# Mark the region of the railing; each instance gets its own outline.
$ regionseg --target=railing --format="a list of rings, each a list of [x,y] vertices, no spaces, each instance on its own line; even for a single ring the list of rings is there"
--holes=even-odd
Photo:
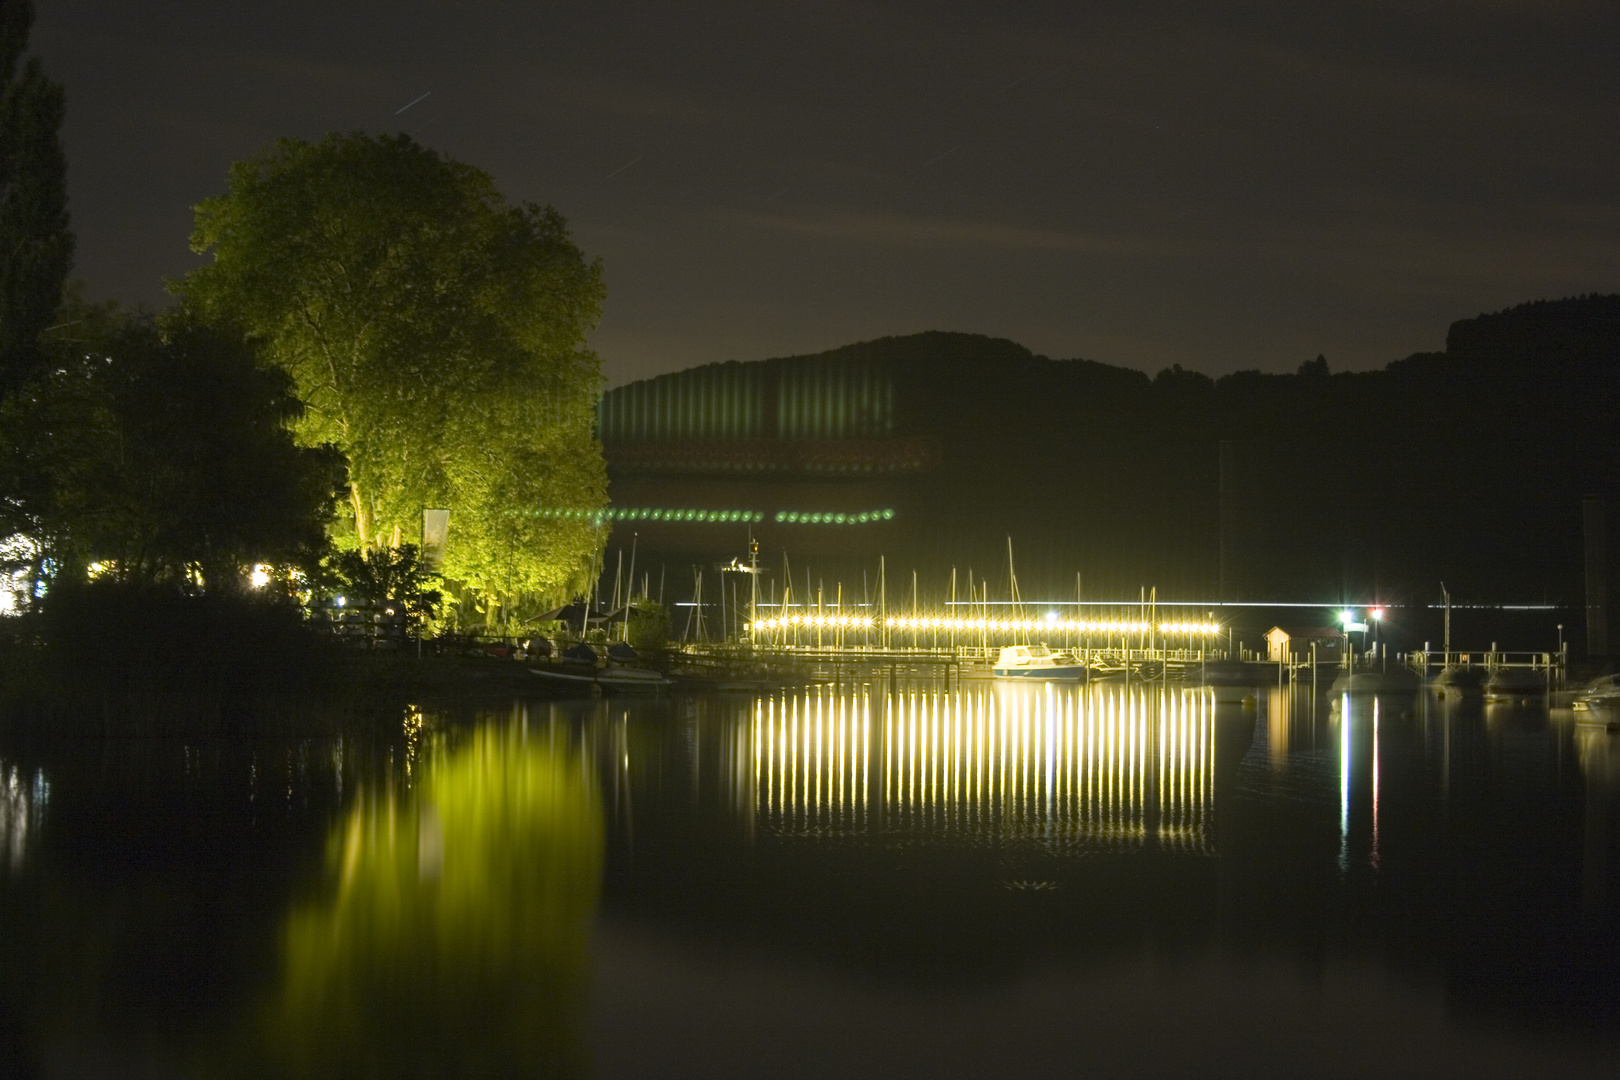
[[[1498,650],[1493,643],[1492,649],[1481,651],[1416,650],[1405,655],[1407,666],[1420,675],[1426,675],[1435,670],[1476,667],[1491,672],[1509,669],[1519,669],[1562,673],[1566,669],[1567,652]]]
[[[374,609],[370,604],[356,603],[345,606],[327,606],[316,609],[311,616],[312,624],[357,647],[399,649],[407,639],[407,621],[403,612]]]

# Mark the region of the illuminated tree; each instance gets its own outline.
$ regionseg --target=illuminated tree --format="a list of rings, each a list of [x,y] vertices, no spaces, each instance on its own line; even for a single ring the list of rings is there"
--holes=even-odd
[[[228,193],[197,206],[193,248],[214,258],[179,284],[177,291],[206,310],[230,315],[266,342],[269,358],[293,374],[308,411],[297,427],[303,442],[333,442],[349,455],[353,536],[362,547],[393,546],[419,535],[423,507],[450,508],[451,528],[443,572],[487,602],[561,593],[577,585],[593,558],[597,539],[587,517],[559,518],[537,512],[558,506],[591,510],[605,505],[605,468],[592,428],[600,365],[583,340],[598,318],[604,294],[599,264],[588,264],[570,239],[563,218],[549,207],[507,204],[486,173],[423,148],[406,137],[353,134],[310,143],[288,139],[231,168]]]

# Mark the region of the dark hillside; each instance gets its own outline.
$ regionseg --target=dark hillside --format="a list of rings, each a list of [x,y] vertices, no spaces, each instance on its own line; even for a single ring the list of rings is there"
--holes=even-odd
[[[1072,596],[1076,570],[1084,574],[1088,596],[1135,596],[1138,584],[1158,585],[1161,595],[1254,600],[1380,597],[1390,601],[1437,596],[1441,580],[1462,600],[1578,602],[1582,591],[1580,501],[1587,493],[1611,494],[1620,469],[1620,297],[1593,296],[1528,305],[1455,323],[1445,353],[1415,354],[1374,372],[1334,373],[1324,358],[1307,361],[1292,376],[1240,371],[1217,380],[1175,367],[1153,376],[1084,359],[1052,360],[1003,339],[941,331],[865,342],[811,357],[783,358],[758,365],[814,365],[830,358],[893,381],[890,435],[933,439],[940,452],[932,470],[883,481],[905,511],[889,533],[848,532],[847,559],[815,555],[827,578],[860,581],[861,569],[883,550],[895,575],[919,569],[926,589],[937,590],[954,564],[964,584],[968,567],[1004,596],[1006,537],[1012,535],[1026,592]],[[839,480],[795,482],[791,497],[803,505],[834,504]],[[1223,443],[1226,534],[1224,580],[1221,553]],[[704,482],[684,481],[683,493],[696,498]],[[746,496],[766,505],[768,486]],[[766,541],[792,550],[792,535]]]

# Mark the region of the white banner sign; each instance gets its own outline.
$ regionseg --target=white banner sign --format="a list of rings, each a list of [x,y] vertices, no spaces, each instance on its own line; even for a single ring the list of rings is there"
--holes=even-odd
[[[447,541],[449,511],[445,509],[424,509],[422,538],[423,562],[428,569],[436,573],[442,570],[444,549]]]

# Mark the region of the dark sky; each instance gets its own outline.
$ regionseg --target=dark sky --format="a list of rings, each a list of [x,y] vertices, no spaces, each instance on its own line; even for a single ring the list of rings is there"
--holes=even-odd
[[[40,0],[35,46],[68,95],[67,143],[79,273],[95,296],[162,304],[162,280],[196,264],[187,247],[191,204],[222,189],[227,166],[279,136],[396,129],[491,172],[510,198],[552,203],[568,217],[585,252],[603,260],[610,297],[594,342],[611,383],[699,363],[812,351],[888,334],[943,328],[1008,336],[1052,357],[1081,356],[1153,371],[1173,363],[1215,374],[1246,367],[1285,371],[1322,352],[1335,369],[1375,367],[1416,350],[1440,348],[1449,321],[1528,300],[1620,288],[1620,5],[1609,2],[1118,3],[934,4],[815,2],[589,3]]]

